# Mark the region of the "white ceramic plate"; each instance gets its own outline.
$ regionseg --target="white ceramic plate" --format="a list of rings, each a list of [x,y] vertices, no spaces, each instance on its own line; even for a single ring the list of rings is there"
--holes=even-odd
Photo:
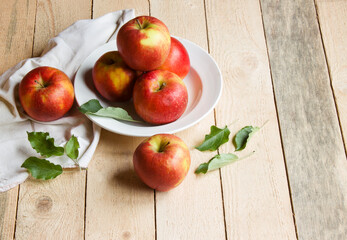
[[[204,118],[216,105],[220,97],[222,90],[222,75],[216,63],[210,55],[204,50],[195,44],[187,40],[180,38],[176,38],[183,44],[187,50],[191,61],[191,67],[190,71],[184,80],[188,90],[188,105],[183,115],[177,120],[168,124],[154,126],[146,123],[136,123],[114,120],[114,119],[88,115],[87,116],[92,121],[101,127],[112,132],[124,135],[133,136],[151,136],[160,133],[174,133],[189,128]],[[111,106],[125,108],[134,119],[140,120],[135,111],[132,102],[130,101],[124,103],[110,102],[104,99],[99,95],[94,87],[92,79],[92,69],[95,63],[105,52],[117,50],[116,41],[112,41],[98,48],[87,57],[78,70],[75,77],[74,86],[77,103],[81,105],[92,99],[98,99],[103,107]]]

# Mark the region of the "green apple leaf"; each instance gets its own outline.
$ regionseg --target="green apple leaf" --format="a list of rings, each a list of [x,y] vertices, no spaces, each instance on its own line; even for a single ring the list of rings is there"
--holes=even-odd
[[[79,150],[78,150],[80,147],[77,137],[76,138],[73,134],[72,136],[66,144],[65,147],[65,151],[68,157],[72,160],[79,166],[79,164],[77,160],[79,154]]]
[[[50,162],[45,159],[40,159],[36,157],[30,157],[20,166],[27,169],[28,171],[34,178],[46,180],[55,178],[63,172],[62,168],[60,165],[56,165]]]
[[[80,106],[79,110],[83,113],[94,113],[98,111],[103,108],[100,103],[97,99],[91,99],[93,100],[89,100],[86,104],[85,102],[84,104]]]
[[[229,141],[230,130],[229,130],[227,126],[224,126],[226,127],[222,129],[217,127],[213,125],[210,130],[210,134],[206,135],[205,134],[205,139],[203,143],[195,148],[201,151],[205,151],[208,150],[213,151],[218,149],[218,147],[225,143]]]
[[[195,171],[196,174],[202,173],[206,174],[207,172],[215,170],[225,166],[231,164],[249,157],[254,154],[254,151],[249,154],[241,158],[240,158],[236,155],[231,153],[221,154],[216,155],[206,163],[201,163]]]
[[[243,150],[246,146],[251,137],[260,129],[259,127],[247,126],[238,131],[233,140],[235,147],[235,151],[239,151]]]
[[[208,170],[209,163],[203,163],[198,166],[198,167],[195,171],[196,174],[202,173],[206,174]]]
[[[62,147],[58,147],[54,145],[54,138],[50,138],[50,137],[48,132],[27,132],[28,136],[28,139],[33,149],[42,156],[46,157],[55,156],[60,156],[64,154],[64,148]]]
[[[136,120],[135,120],[129,115],[127,111],[121,108],[117,107],[106,107],[108,108],[103,108],[94,113],[90,113],[91,115],[95,115],[97,116],[113,118],[117,120],[120,120],[134,122],[140,122]]]
[[[93,99],[91,100],[90,100],[86,103],[82,105],[79,109],[82,113],[87,114],[103,117],[113,118],[113,119],[125,121],[136,122],[141,122],[136,120],[135,120],[129,115],[127,111],[121,108],[117,107],[111,107],[103,108],[100,103],[97,99]]]
[[[196,174],[202,173],[206,174],[208,171],[212,171],[220,168],[227,165],[235,162],[239,159],[237,155],[230,153],[226,153],[228,154],[219,154],[215,156],[206,163],[204,163],[200,164],[198,168],[195,171]]]

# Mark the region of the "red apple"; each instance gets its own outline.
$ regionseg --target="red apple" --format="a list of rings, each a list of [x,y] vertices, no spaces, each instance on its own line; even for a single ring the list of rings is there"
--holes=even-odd
[[[19,96],[21,104],[26,113],[35,120],[42,121],[52,121],[60,118],[68,112],[73,105],[74,97],[74,91],[72,83],[66,74],[55,68],[45,66],[43,67],[39,67],[32,70],[24,76],[19,86]]]
[[[92,71],[93,79],[94,84],[98,92],[105,98],[110,101],[126,101],[130,99],[132,95],[133,88],[137,74],[135,70],[131,69],[126,65],[118,51],[110,51],[101,56],[96,62],[94,66]]]
[[[190,166],[190,155],[189,150],[185,143],[179,138],[171,134],[157,134],[143,141],[136,149],[133,156],[133,162],[135,171],[143,182],[150,187],[159,191],[168,191],[177,186],[181,183],[187,174]]]
[[[184,112],[187,106],[188,100],[188,96],[187,89],[183,81],[174,73],[164,70],[155,70],[146,73],[137,79],[134,87],[133,96],[133,100],[136,112],[145,121],[152,124],[163,124],[172,122],[178,119]]]
[[[136,70],[143,71],[148,71],[153,70],[161,66],[168,56],[170,50],[171,40],[169,32],[165,24],[156,18],[148,16],[140,16],[129,21],[122,26],[119,31],[117,37],[117,44],[118,50],[128,66]]]
[[[172,72],[176,74],[182,79],[186,78],[185,77],[188,73],[190,69],[190,61],[189,56],[187,51],[181,42],[176,39],[171,37],[171,46],[169,54],[163,65],[158,68],[158,69],[167,70]]]

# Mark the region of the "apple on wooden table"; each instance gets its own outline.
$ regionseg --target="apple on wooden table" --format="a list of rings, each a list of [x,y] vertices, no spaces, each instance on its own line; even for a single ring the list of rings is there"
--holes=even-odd
[[[117,48],[127,65],[133,69],[141,71],[148,71],[156,69],[162,65],[168,56],[170,50],[171,38],[168,29],[164,23],[155,17],[147,16],[139,16],[125,23],[120,29],[117,36]]]
[[[132,96],[133,87],[137,76],[137,72],[126,65],[118,51],[111,51],[102,55],[96,62],[94,66],[92,71],[93,79],[94,84],[98,92],[106,99],[110,101],[125,101],[129,100]]]
[[[159,191],[168,191],[177,186],[183,181],[188,172],[191,162],[189,150],[186,144],[177,136],[170,134],[157,134],[143,141],[136,149],[133,156],[133,162],[135,171],[143,182],[150,187]]]
[[[189,55],[186,49],[180,41],[172,37],[171,38],[171,46],[169,54],[166,60],[165,61],[158,69],[167,70],[172,72],[176,74],[182,79],[184,79],[189,72],[190,70],[190,62]]]
[[[163,124],[172,122],[178,119],[184,112],[188,103],[188,94],[187,89],[183,81],[174,73],[164,70],[155,70],[143,74],[136,80],[133,92],[133,101],[136,112],[143,120],[149,123],[157,125],[158,124]]]
[[[52,121],[60,118],[68,112],[73,105],[74,97],[74,91],[73,86],[69,78],[65,73],[58,69],[46,66],[39,67],[32,70],[24,76],[19,86],[19,94],[20,102],[25,112],[34,119],[40,121]]]

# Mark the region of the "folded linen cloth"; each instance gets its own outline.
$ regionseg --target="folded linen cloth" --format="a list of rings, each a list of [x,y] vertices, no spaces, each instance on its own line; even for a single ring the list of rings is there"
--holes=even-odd
[[[23,77],[31,70],[40,66],[48,66],[57,68],[63,71],[72,79],[84,59],[95,49],[109,41],[114,41],[120,26],[129,20],[135,17],[134,10],[130,9],[109,13],[96,19],[88,20],[81,20],[76,22],[48,42],[47,46],[40,57],[27,59],[22,61],[12,68],[6,71],[0,78],[0,192],[6,191],[25,181],[28,176],[27,170],[21,167],[22,163],[30,156],[39,156],[31,146],[27,139],[27,135],[26,131],[36,131],[49,132],[50,136],[55,139],[55,145],[64,146],[71,136],[75,135],[78,139],[80,145],[79,154],[79,163],[82,168],[86,168],[92,157],[98,143],[100,135],[100,128],[89,121],[83,114],[79,113],[75,104],[71,111],[64,117],[55,121],[44,123],[30,120],[24,113],[19,101],[18,94],[18,86]],[[48,160],[65,168],[69,168],[76,167],[73,161],[65,156],[48,158]]]

